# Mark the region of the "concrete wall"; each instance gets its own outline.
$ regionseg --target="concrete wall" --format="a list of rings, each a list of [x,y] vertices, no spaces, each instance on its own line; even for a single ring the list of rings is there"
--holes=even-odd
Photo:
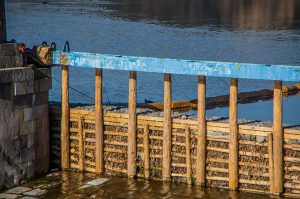
[[[50,69],[38,69],[34,70],[31,66],[24,67],[22,57],[16,50],[17,45],[9,44],[0,44],[0,134],[0,190],[14,186],[29,179],[43,175],[49,170],[49,128],[48,91],[51,87],[51,79],[47,77],[51,73]]]

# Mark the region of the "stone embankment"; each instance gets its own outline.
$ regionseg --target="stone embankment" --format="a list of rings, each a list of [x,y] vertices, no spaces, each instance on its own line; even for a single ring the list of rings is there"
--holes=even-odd
[[[0,166],[1,170],[0,175],[0,190],[12,187],[28,180],[47,173],[49,166],[49,117],[48,92],[51,87],[51,79],[47,77],[51,76],[51,70],[46,68],[34,69],[33,65],[24,65],[23,59],[23,55],[18,52],[18,45],[12,43],[0,44],[0,108],[1,112],[0,117]]]

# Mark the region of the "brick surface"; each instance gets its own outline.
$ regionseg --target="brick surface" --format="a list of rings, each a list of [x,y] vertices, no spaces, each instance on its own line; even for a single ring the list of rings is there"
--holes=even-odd
[[[35,134],[31,134],[27,135],[27,147],[29,148],[37,146],[38,144],[42,144],[43,143],[38,143],[38,138],[37,134],[33,133]]]
[[[34,79],[34,71],[32,68],[28,67],[23,67],[19,68],[12,68],[6,69],[0,68],[0,83],[8,83],[22,81],[33,81]]]
[[[34,91],[34,81],[25,81],[21,82],[13,82],[14,95],[16,96],[21,95],[32,94]]]
[[[39,79],[47,78],[51,77],[51,68],[37,68],[36,70],[35,68],[34,78],[38,80]]]
[[[22,67],[23,65],[23,56],[21,55],[17,55],[13,56],[0,56],[0,68],[15,68]]]
[[[11,56],[19,54],[18,51],[18,44],[14,43],[3,43],[5,44],[0,44],[0,56]]]
[[[30,162],[34,160],[36,155],[35,148],[24,148],[26,149],[21,149],[20,152],[20,161],[21,165],[23,163]]]
[[[24,121],[26,122],[27,121],[31,121],[35,119],[35,117],[34,112],[32,107],[28,107],[30,108],[24,108]]]
[[[39,92],[45,92],[50,90],[52,86],[52,80],[50,78],[47,78],[43,79],[39,79],[38,82],[39,88]]]
[[[32,107],[33,103],[33,94],[27,94],[29,95],[24,95],[14,96],[13,101],[13,105],[14,103],[15,108],[21,108]]]
[[[26,135],[31,134],[36,132],[36,121],[34,120],[32,121],[25,121],[27,122],[21,121],[20,124],[20,135]]]
[[[48,92],[41,92],[43,93],[38,93],[34,94],[33,104],[34,106],[38,106],[48,104],[48,98],[49,100],[48,96]]]
[[[41,116],[45,116],[45,112],[46,113],[48,112],[48,108],[49,106],[47,102],[46,104],[44,104],[36,106],[33,107],[34,114],[37,118],[42,120],[44,118],[39,117]],[[45,94],[47,94],[46,92]]]
[[[21,136],[20,137],[20,149],[22,149],[27,148],[28,142],[27,135],[23,135]]]

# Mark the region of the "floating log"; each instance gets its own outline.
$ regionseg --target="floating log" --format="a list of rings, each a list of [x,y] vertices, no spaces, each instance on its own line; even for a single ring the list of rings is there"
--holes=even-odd
[[[272,100],[274,94],[273,89],[263,89],[263,90],[247,92],[242,92],[238,94],[238,103],[243,104],[256,102],[261,100],[263,101],[268,100]],[[189,101],[182,100],[180,101],[175,101],[171,103],[172,110],[177,110],[175,111],[183,112],[187,111],[191,109],[197,110],[198,108],[198,102],[199,96],[198,99],[193,100]],[[219,107],[225,107],[229,106],[229,95],[221,95],[223,96],[212,97],[206,98],[206,109],[213,109]],[[282,91],[284,96],[286,97],[294,95],[297,95],[300,90],[300,82],[299,84],[295,84],[291,86],[282,87]],[[159,110],[163,110],[163,104],[161,103],[148,103],[146,104],[139,104],[138,107],[150,108],[152,109]]]

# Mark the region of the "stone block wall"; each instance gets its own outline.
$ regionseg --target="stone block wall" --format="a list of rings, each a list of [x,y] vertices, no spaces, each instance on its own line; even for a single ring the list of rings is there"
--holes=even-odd
[[[47,68],[40,68],[36,69],[32,66],[23,66],[23,57],[15,50],[16,44],[0,44],[0,169],[0,190],[11,187],[28,180],[46,174],[49,168],[49,121],[48,92],[51,87],[51,70]],[[4,64],[2,60],[6,60]]]

